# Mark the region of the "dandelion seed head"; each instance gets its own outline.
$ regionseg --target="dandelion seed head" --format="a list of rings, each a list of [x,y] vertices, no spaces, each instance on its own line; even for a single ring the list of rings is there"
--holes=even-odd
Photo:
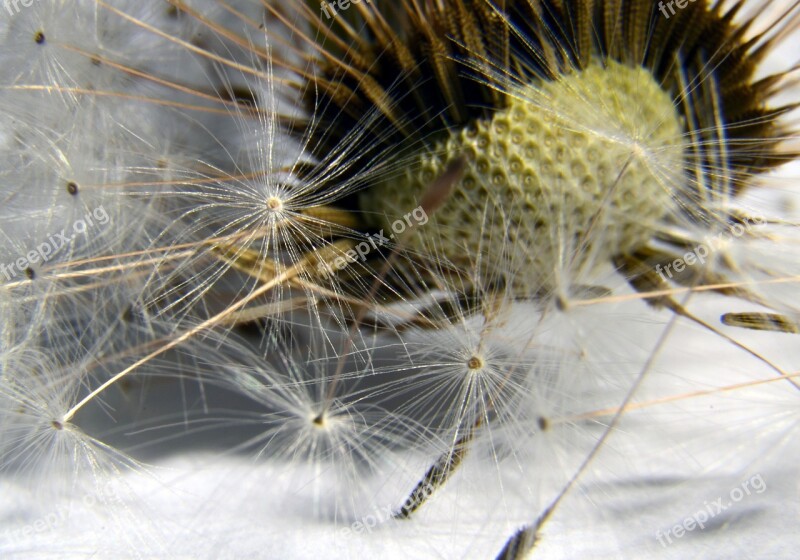
[[[266,204],[268,209],[275,212],[280,211],[283,207],[283,201],[279,197],[275,196],[270,196],[267,200]]]
[[[478,370],[484,368],[484,363],[483,359],[479,356],[473,356],[468,359],[467,363],[467,367],[471,370]]]
[[[528,288],[550,287],[553,266],[564,252],[566,240],[548,235],[556,219],[568,217],[567,236],[589,240],[583,254],[593,254],[593,259],[609,258],[644,244],[653,234],[658,222],[677,205],[663,178],[681,165],[684,151],[680,121],[671,98],[644,68],[634,68],[609,60],[553,81],[518,86],[508,92],[507,108],[453,133],[432,150],[423,152],[415,164],[408,166],[403,176],[365,191],[361,196],[361,207],[387,219],[380,225],[388,229],[392,218],[413,207],[428,185],[457,157],[466,156],[467,169],[452,197],[435,216],[435,233],[424,227],[409,242],[414,249],[424,250],[424,236],[437,235],[442,256],[456,261],[463,252],[502,254],[509,224],[524,224],[516,230],[515,243],[537,249],[527,252],[528,262],[515,264],[531,272],[508,280]],[[483,222],[486,206],[505,217],[490,224]],[[599,238],[588,233],[591,227],[603,233]],[[602,247],[598,253],[592,239]],[[573,262],[579,269],[585,262]]]

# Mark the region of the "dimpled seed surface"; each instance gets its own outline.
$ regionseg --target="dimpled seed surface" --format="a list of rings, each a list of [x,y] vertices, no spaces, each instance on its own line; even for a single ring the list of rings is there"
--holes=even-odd
[[[604,260],[648,241],[660,219],[677,206],[671,194],[683,168],[682,126],[670,96],[660,88],[648,71],[607,61],[555,81],[522,87],[510,94],[507,108],[495,114],[490,121],[480,121],[461,131],[453,131],[430,152],[420,153],[417,161],[405,166],[404,174],[363,192],[362,209],[383,217],[379,225],[384,228],[416,206],[425,190],[451,160],[463,154],[467,162],[465,174],[446,203],[428,224],[415,230],[407,240],[409,250],[428,251],[435,246],[437,253],[454,263],[475,263],[478,252],[487,256],[485,273],[497,277],[504,259],[514,268],[517,287],[530,291],[551,286],[553,270],[568,258],[573,268]]]

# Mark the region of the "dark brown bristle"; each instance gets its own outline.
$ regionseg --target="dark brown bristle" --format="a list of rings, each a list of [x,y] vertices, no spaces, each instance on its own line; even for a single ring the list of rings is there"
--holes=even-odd
[[[239,87],[225,87],[227,88],[222,88],[217,92],[221,99],[224,101],[234,102],[241,106],[254,109],[258,109],[258,100],[256,94],[247,88]]]
[[[313,145],[321,158],[335,150],[348,138],[359,138],[358,160],[367,162],[384,153],[400,154],[410,144],[432,145],[445,130],[464,127],[505,107],[500,92],[513,83],[527,83],[536,79],[553,79],[572,68],[582,68],[594,57],[608,57],[627,64],[647,67],[664,89],[674,95],[688,125],[695,127],[697,142],[689,159],[697,164],[687,171],[687,183],[743,191],[751,174],[764,172],[789,160],[775,151],[786,132],[775,124],[786,109],[769,107],[778,77],[753,81],[760,54],[769,51],[769,41],[755,53],[756,38],[747,39],[748,21],[733,24],[741,9],[741,2],[723,12],[722,3],[697,0],[668,18],[661,13],[657,3],[635,0],[525,1],[449,0],[433,3],[375,1],[341,13],[316,31],[329,38],[329,52],[319,62],[321,74],[314,87],[306,88],[307,104],[318,120]],[[723,139],[732,177],[727,185],[719,185],[714,177],[692,177],[696,169],[712,170]],[[690,86],[690,103],[681,104],[677,98],[685,94],[682,79]],[[307,16],[313,29],[321,24]],[[362,166],[352,165],[353,173],[358,173]]]

